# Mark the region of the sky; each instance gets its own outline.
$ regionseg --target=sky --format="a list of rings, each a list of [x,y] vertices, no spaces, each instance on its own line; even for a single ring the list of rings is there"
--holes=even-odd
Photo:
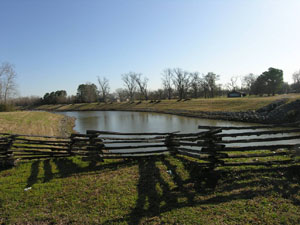
[[[51,0],[45,1],[37,0],[0,0],[0,63],[7,62],[14,64],[17,75],[17,82],[20,96],[42,96],[47,92],[59,90],[66,90],[68,94],[76,94],[78,85],[88,82],[97,84],[97,77],[107,77],[112,91],[123,86],[121,75],[131,71],[140,73],[149,78],[149,89],[161,88],[161,74],[164,69],[178,67],[191,72],[197,71],[201,73],[213,72],[220,75],[219,83],[224,85],[234,76],[243,76],[250,73],[259,75],[270,67],[278,68],[284,70],[284,78],[286,82],[292,83],[292,74],[300,69],[300,0],[165,0]]]

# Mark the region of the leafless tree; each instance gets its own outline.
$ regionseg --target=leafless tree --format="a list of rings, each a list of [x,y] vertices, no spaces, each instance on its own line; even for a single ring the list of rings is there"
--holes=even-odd
[[[198,72],[195,72],[190,74],[191,78],[191,88],[193,93],[193,97],[196,98],[200,97],[199,96],[201,87],[202,87],[201,82],[201,77],[200,77]]]
[[[168,99],[171,99],[172,97],[173,90],[172,81],[173,76],[172,71],[173,70],[168,68],[163,71],[162,76],[163,87],[166,93],[167,93]]]
[[[122,89],[123,88],[119,88],[115,90],[115,95],[117,99],[119,99],[120,102],[122,102],[126,100],[126,94],[127,96],[126,90]]]
[[[138,74],[133,72],[128,72],[130,73],[124,74],[122,75],[122,79],[124,83],[125,89],[126,87],[125,91],[126,90],[131,101],[135,100],[134,99],[135,93],[137,88],[136,79],[136,78]]]
[[[254,74],[250,73],[251,74],[245,75],[242,79],[242,84],[243,86],[249,94],[251,93],[251,89],[253,86],[257,78]]]
[[[237,90],[238,88],[238,84],[237,86],[238,77],[236,76],[234,76],[230,78],[230,80],[226,85],[228,89],[229,90],[233,91],[231,90]]]
[[[199,82],[199,86],[200,90],[204,91],[203,92],[203,96],[204,98],[208,98],[209,96],[209,87],[207,82],[206,75],[202,74],[200,77]]]
[[[21,97],[15,98],[12,100],[13,104],[17,105],[18,106],[24,106],[24,107],[28,106],[32,106],[41,104],[41,98],[38,96],[31,96],[27,97]]]
[[[109,94],[110,88],[108,79],[104,78],[106,77],[100,78],[98,75],[99,91],[101,94],[101,96],[104,102],[108,101],[107,100],[107,98]]]
[[[299,84],[300,82],[300,70],[298,71],[292,74],[294,75],[292,76],[293,78],[294,84]]]
[[[216,73],[210,72],[208,74],[204,76],[205,86],[208,90],[209,94],[209,97],[214,98],[215,92],[215,91],[217,88],[216,82],[219,78],[219,75],[214,74]]]
[[[142,74],[136,74],[135,79],[135,81],[140,91],[140,95],[143,96],[145,100],[148,100],[148,90],[147,85],[148,87],[148,81],[149,81],[147,77],[144,77],[144,79],[142,79]]]
[[[174,70],[173,68],[173,83],[177,90],[179,99],[183,99],[186,98],[188,90],[190,87],[190,73],[179,68],[175,68]]]
[[[0,101],[3,101],[5,104],[9,98],[16,94],[16,85],[15,80],[17,75],[14,69],[14,65],[6,62],[0,66]]]

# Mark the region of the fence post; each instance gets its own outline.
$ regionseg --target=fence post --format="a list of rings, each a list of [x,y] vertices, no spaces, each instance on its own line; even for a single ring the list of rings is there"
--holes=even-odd
[[[68,152],[70,156],[75,154],[72,152],[74,143],[75,143],[75,139],[74,138],[76,134],[71,134],[70,137],[70,143],[68,147]]]
[[[216,137],[216,134],[222,132],[222,129],[210,129],[204,137],[205,138],[204,142],[204,146],[201,151],[210,153],[211,154],[209,158],[210,158],[212,165],[211,164],[211,169],[213,169],[220,165],[224,165],[224,161],[219,159],[220,155],[224,155],[217,152],[225,147],[225,145],[221,145],[217,143],[220,141],[220,138]]]
[[[103,143],[101,139],[96,139],[98,136],[98,134],[93,132],[87,131],[87,135],[89,135],[89,146],[87,148],[88,151],[91,151],[88,154],[88,158],[92,160],[93,161],[99,161],[103,162],[104,161],[103,158],[101,158],[100,154],[102,154],[102,148],[104,147]]]
[[[175,141],[175,136],[172,132],[171,134],[169,134],[166,136],[165,143],[167,147],[167,148],[173,156],[174,155],[177,153],[178,149],[177,149],[179,146],[180,145],[178,141],[176,139]]]
[[[9,140],[7,145],[6,152],[5,163],[4,161],[6,167],[7,166],[14,166],[16,165],[15,160],[13,156],[13,149],[12,149],[16,135],[12,135],[7,139]]]

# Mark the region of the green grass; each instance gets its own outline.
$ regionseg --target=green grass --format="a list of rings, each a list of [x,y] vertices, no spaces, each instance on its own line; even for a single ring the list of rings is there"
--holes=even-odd
[[[22,163],[17,167],[0,171],[0,224],[69,224],[192,224],[300,224],[300,177],[299,173],[300,165],[296,165],[288,167],[258,167],[218,168],[213,172],[201,167],[197,160],[191,160],[185,157],[175,156],[162,157],[136,161],[129,161],[125,160],[115,161],[108,160],[97,163],[84,162],[79,158],[74,158],[28,162]],[[32,187],[31,191],[23,191],[27,187]],[[172,171],[172,174],[168,173],[168,169]]]
[[[226,111],[231,112],[242,111],[255,110],[269,104],[278,99],[284,98],[288,98],[289,101],[292,101],[296,99],[300,99],[300,94],[290,94],[288,95],[281,95],[266,97],[256,97],[234,98],[228,98],[200,99],[194,99],[187,101],[183,101],[177,102],[177,100],[163,100],[159,103],[150,103],[150,101],[143,101],[137,105],[138,101],[133,102],[135,103],[125,102],[119,103],[115,102],[111,104],[99,103],[91,103],[69,104],[45,105],[37,107],[36,109],[43,110],[71,111],[92,110],[147,110],[161,112],[170,112],[183,111],[181,110],[192,112],[190,113],[195,113],[200,111],[205,112]]]

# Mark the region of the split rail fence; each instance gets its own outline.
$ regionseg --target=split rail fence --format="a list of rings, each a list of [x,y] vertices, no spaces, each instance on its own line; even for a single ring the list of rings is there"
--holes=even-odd
[[[214,167],[221,166],[262,165],[285,164],[298,163],[300,150],[300,128],[289,128],[285,127],[277,128],[270,126],[234,127],[224,127],[198,126],[201,131],[193,133],[181,133],[177,132],[165,133],[124,133],[100,131],[89,130],[86,134],[73,134],[67,138],[62,137],[46,136],[22,135],[0,133],[0,165],[12,164],[17,160],[26,160],[77,156],[81,156],[90,160],[101,161],[105,159],[133,158],[157,156],[167,154],[182,155],[198,159],[204,166]]]

